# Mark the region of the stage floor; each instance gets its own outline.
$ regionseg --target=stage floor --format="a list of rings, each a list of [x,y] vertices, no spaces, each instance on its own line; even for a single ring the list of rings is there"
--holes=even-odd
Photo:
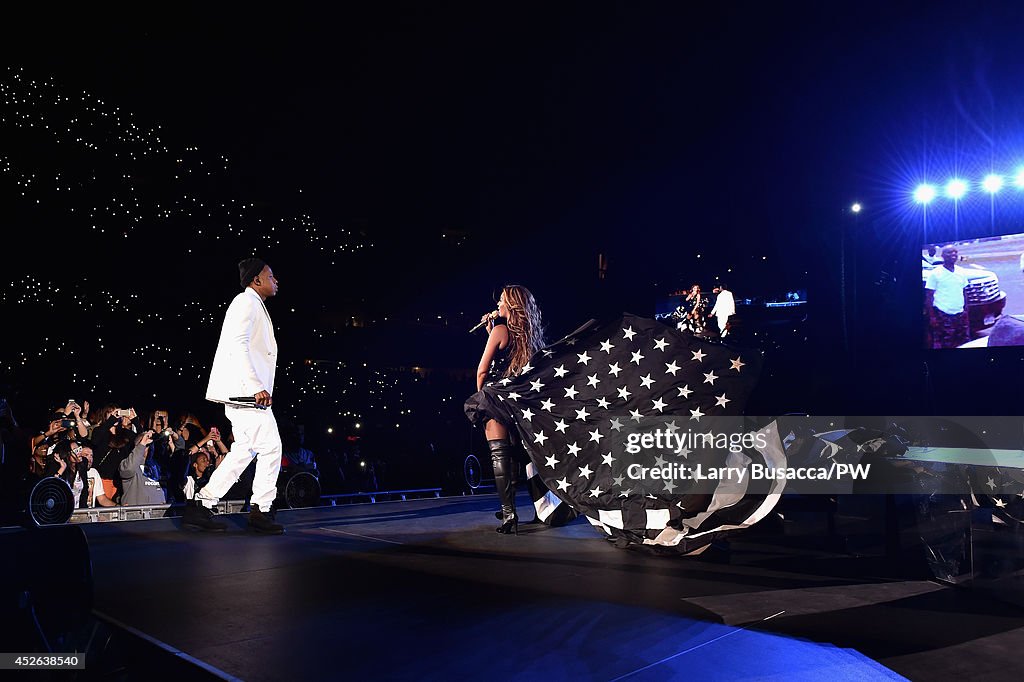
[[[519,537],[495,534],[494,494],[283,511],[278,515],[289,531],[283,536],[254,536],[244,531],[245,514],[228,515],[229,532],[211,535],[181,529],[179,519],[84,524],[94,566],[96,610],[243,680],[354,679],[634,680],[713,679],[844,680],[902,679],[1018,679],[1024,640],[1024,611],[957,588],[926,581],[898,579],[879,558],[857,558],[811,549],[812,544],[761,531],[733,536],[727,562],[715,557],[659,557],[615,548],[583,519],[561,528],[521,525]],[[526,496],[519,496],[520,512],[532,517]]]

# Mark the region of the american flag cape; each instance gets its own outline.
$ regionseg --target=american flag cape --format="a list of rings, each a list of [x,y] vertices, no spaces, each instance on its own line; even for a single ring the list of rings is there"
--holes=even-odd
[[[784,466],[785,454],[775,421],[759,429],[763,445],[729,452],[682,448],[627,452],[628,439],[657,431],[672,433],[702,429],[721,417],[732,417],[732,427],[743,426],[742,409],[757,380],[763,360],[759,351],[740,350],[698,338],[652,319],[627,314],[607,322],[591,321],[536,354],[517,376],[491,383],[465,401],[466,416],[477,425],[496,418],[521,440],[535,471],[551,496],[584,516],[617,546],[696,555],[723,533],[748,527],[768,515],[781,496],[785,481],[722,480],[688,484],[672,480],[634,480],[630,466],[659,467],[714,461],[741,470],[756,462],[769,467]]]

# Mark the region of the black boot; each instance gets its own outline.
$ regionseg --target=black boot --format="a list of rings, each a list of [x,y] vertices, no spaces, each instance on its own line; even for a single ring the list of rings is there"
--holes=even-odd
[[[215,513],[198,501],[187,501],[184,509],[182,519],[183,526],[211,532],[222,532],[226,530],[227,524],[214,519]]]
[[[512,467],[511,450],[511,444],[508,439],[488,440],[495,477],[495,484],[501,507],[501,517],[502,525],[495,529],[498,533],[507,534],[513,533],[518,535],[518,519],[515,506],[515,473]]]
[[[262,512],[257,505],[252,505],[248,519],[248,529],[254,532],[264,534],[279,535],[285,532],[284,526],[275,522],[269,514]]]

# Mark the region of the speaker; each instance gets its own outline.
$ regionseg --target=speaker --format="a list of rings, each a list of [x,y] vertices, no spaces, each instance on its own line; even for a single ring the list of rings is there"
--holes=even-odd
[[[282,471],[278,480],[278,506],[283,506],[289,508],[303,508],[319,506],[321,491],[319,480],[312,473],[304,471]]]

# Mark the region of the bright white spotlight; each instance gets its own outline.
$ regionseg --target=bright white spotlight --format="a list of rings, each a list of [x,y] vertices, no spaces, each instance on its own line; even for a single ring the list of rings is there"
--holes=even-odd
[[[933,185],[927,184],[921,184],[914,191],[913,197],[916,202],[922,204],[929,204],[936,196],[936,189]]]
[[[951,179],[945,187],[945,195],[952,199],[957,200],[963,197],[967,191],[967,183],[960,179]]]
[[[988,174],[982,182],[983,189],[991,194],[998,192],[1003,187],[1004,181],[1003,176],[995,174]]]
[[[859,213],[862,209],[862,205],[859,203],[854,203],[851,207],[851,211],[854,213]]]
[[[1014,180],[1014,185],[1020,188],[1024,188],[1024,166],[1017,171]]]

